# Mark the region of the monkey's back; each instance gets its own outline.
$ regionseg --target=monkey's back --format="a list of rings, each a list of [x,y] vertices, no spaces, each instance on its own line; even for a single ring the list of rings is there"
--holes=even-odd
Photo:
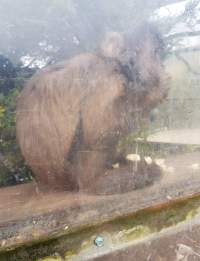
[[[119,84],[117,74],[111,66],[105,63],[104,59],[92,54],[82,54],[62,63],[48,67],[35,75],[28,83],[22,92],[17,104],[17,138],[23,155],[27,164],[31,167],[37,178],[45,184],[61,182],[70,182],[69,180],[75,177],[69,177],[70,173],[66,173],[66,160],[80,122],[81,116],[84,127],[85,143],[91,143],[89,139],[94,140],[99,136],[98,129],[95,125],[94,118],[98,126],[98,121],[97,117],[101,117],[108,105],[117,94]]]

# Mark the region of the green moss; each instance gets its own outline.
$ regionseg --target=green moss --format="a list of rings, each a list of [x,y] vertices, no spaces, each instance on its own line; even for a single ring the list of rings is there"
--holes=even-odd
[[[152,232],[150,227],[142,225],[136,225],[138,226],[134,226],[133,228],[122,230],[120,234],[119,239],[121,241],[128,241],[133,240],[138,238],[143,237],[150,234]]]
[[[24,161],[17,145],[16,138],[16,104],[17,98],[21,91],[23,84],[15,82],[15,88],[11,90],[6,94],[0,93],[0,177],[0,187],[3,186],[13,185],[19,183],[23,183],[31,180],[31,173],[30,169],[25,166]]]
[[[5,261],[19,260],[23,261],[30,260],[28,261],[51,260],[70,260],[72,256],[85,252],[90,251],[91,249],[95,250],[94,239],[97,235],[103,236],[105,240],[105,245],[110,242],[115,245],[132,241],[149,235],[153,233],[159,232],[164,229],[181,223],[191,219],[198,213],[200,205],[200,199],[198,196],[197,198],[191,199],[177,203],[167,207],[140,211],[138,213],[123,217],[101,225],[84,229],[75,233],[64,236],[28,247],[22,247],[10,252],[0,254],[0,260]],[[17,259],[12,259],[14,255]],[[59,253],[59,255],[55,255],[55,253]]]
[[[51,256],[47,257],[40,259],[34,260],[37,261],[62,261],[63,259],[59,256]]]
[[[72,251],[66,251],[64,255],[65,261],[71,260],[69,259],[76,255],[76,253]]]

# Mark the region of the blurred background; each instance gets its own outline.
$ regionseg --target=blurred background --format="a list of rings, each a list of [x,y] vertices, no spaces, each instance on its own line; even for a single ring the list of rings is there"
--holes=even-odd
[[[15,109],[17,97],[28,79],[38,70],[45,66],[73,56],[82,52],[95,51],[106,32],[113,31],[119,31],[130,35],[141,22],[148,21],[155,23],[163,35],[166,46],[165,65],[167,71],[171,78],[169,95],[165,103],[152,111],[148,131],[155,132],[163,129],[200,128],[200,69],[200,1],[194,0],[183,1],[171,0],[103,0],[99,1],[85,0],[14,0],[0,0],[0,187],[31,181],[32,177],[31,172],[22,159],[16,142],[15,131]]]

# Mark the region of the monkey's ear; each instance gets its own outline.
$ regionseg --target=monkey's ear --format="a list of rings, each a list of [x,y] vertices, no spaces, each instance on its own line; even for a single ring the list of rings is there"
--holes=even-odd
[[[125,42],[124,37],[121,33],[117,32],[108,32],[105,36],[105,37],[101,45],[100,50],[101,54],[106,57],[111,58],[116,58],[116,59],[120,58],[123,53],[124,53],[125,49]]]

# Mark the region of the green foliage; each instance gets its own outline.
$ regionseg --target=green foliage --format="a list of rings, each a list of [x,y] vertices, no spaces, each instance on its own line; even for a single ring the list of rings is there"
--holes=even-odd
[[[22,88],[24,81],[15,81],[15,87],[6,94],[0,93],[0,186],[13,185],[18,183],[25,182],[31,180],[31,172],[25,165],[20,153],[16,140],[16,106],[17,98]]]

